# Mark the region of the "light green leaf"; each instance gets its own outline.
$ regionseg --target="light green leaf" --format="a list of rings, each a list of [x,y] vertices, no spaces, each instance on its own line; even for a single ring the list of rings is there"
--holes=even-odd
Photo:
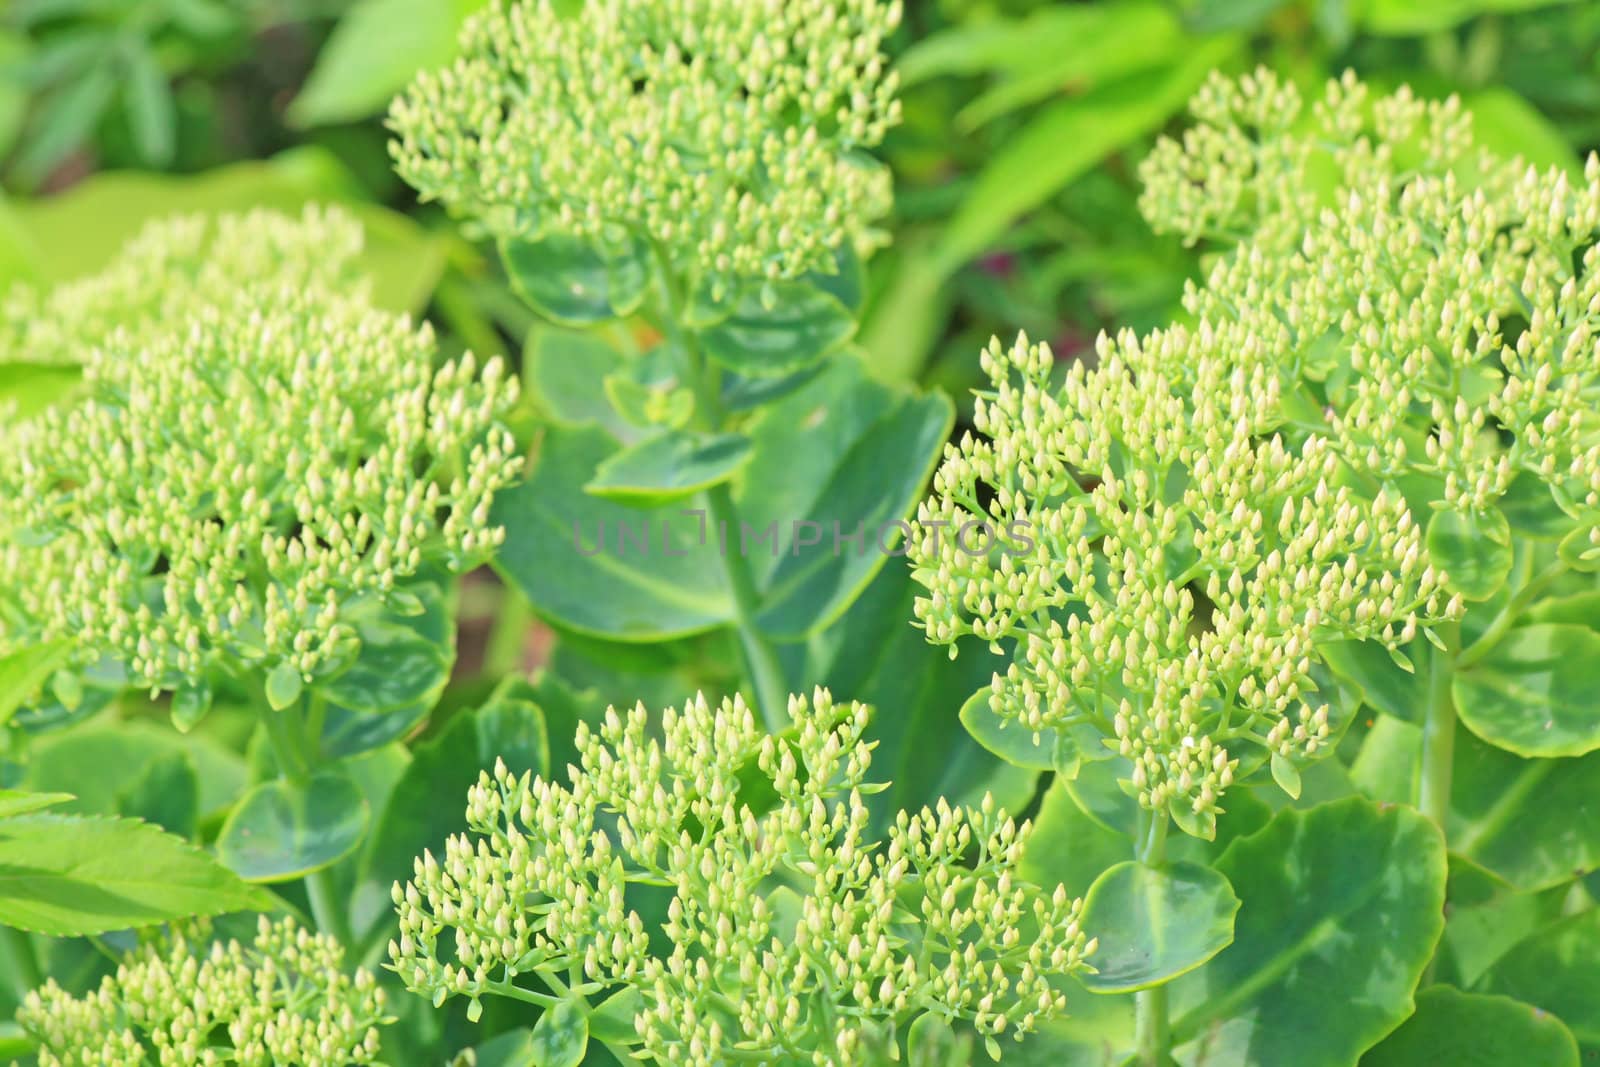
[[[1523,97],[1503,86],[1492,86],[1464,95],[1463,104],[1473,118],[1472,129],[1475,142],[1503,157],[1519,156],[1528,163],[1541,168],[1562,167],[1577,176],[1583,172],[1576,152],[1558,127]]]
[[[4,789],[0,789],[0,818],[18,816],[61,804],[75,799],[71,793],[43,793]]]
[[[719,364],[742,375],[775,376],[787,374],[807,366],[843,346],[855,332],[855,319],[836,296],[803,280],[768,283],[745,290],[728,316],[702,331],[701,340],[706,354]]]
[[[292,706],[299,700],[304,688],[304,680],[298,669],[287,663],[280,663],[266,676],[265,695],[270,706],[274,711],[281,712]]]
[[[1435,512],[1427,527],[1426,541],[1430,562],[1447,573],[1449,588],[1469,600],[1480,601],[1490,599],[1503,585],[1513,563],[1508,520],[1498,509],[1491,507],[1483,513],[1465,513],[1450,509]]]
[[[1449,29],[1479,15],[1493,13],[1510,13],[1558,5],[1572,0],[1429,0],[1423,3],[1416,0],[1366,0],[1362,22],[1368,32],[1379,35],[1418,36]]]
[[[1434,824],[1408,808],[1381,809],[1362,798],[1349,798],[1305,811],[1283,810],[1260,832],[1234,842],[1214,865],[1230,882],[1242,903],[1234,924],[1234,943],[1206,966],[1175,985],[1174,1042],[1190,1046],[1184,1062],[1203,1061],[1210,1067],[1345,1067],[1412,1013],[1412,994],[1442,932],[1446,869],[1444,843]]]
[[[1570,1031],[1559,1020],[1527,1004],[1502,996],[1469,994],[1440,984],[1418,994],[1416,1012],[1401,1027],[1360,1059],[1360,1067],[1501,1067],[1514,1063],[1552,1067],[1579,1067],[1578,1047]]]
[[[145,823],[125,819],[38,814],[0,821],[0,924],[53,936],[82,936],[225,912],[272,909],[272,898],[245,883],[206,854],[177,837]]]
[[[502,260],[513,288],[529,305],[551,321],[565,325],[586,325],[624,317],[636,310],[644,298],[650,281],[649,247],[631,234],[617,241],[603,243],[553,232],[537,240],[502,239],[499,246]]]
[[[486,5],[486,0],[359,0],[349,8],[325,44],[306,83],[288,109],[291,122],[302,127],[352,122],[384,110],[390,101],[418,72],[442,66],[456,55],[459,31],[467,16]]]
[[[985,749],[1016,766],[1039,771],[1052,770],[1052,732],[1046,732],[1036,735],[1015,722],[1005,722],[995,715],[990,705],[991,690],[988,686],[975,692],[962,706],[959,719],[969,734]],[[969,655],[981,654],[974,650]]]
[[[74,813],[112,815],[121,814],[120,798],[149,772],[151,765],[176,753],[186,756],[197,772],[199,815],[203,818],[217,814],[228,808],[247,786],[248,770],[239,755],[200,731],[182,736],[168,726],[145,722],[124,722],[113,725],[90,725],[47,735],[35,741],[23,783],[30,789],[66,792],[78,797],[68,809]]]
[[[53,674],[67,662],[71,649],[70,641],[58,640],[28,647],[0,658],[0,726],[10,721],[19,708],[33,701]]]
[[[533,1028],[531,1038],[533,1062],[541,1067],[576,1067],[583,1062],[589,1039],[588,1019],[582,1007],[573,1001],[564,1000],[543,1013]]]
[[[1600,910],[1591,909],[1548,926],[1515,946],[1491,967],[1481,986],[1487,991],[1508,996],[1558,1017],[1576,1038],[1588,1060],[1600,1055]],[[1510,1062],[1529,1063],[1542,1062],[1525,1058]]]
[[[1600,634],[1581,625],[1538,624],[1514,628],[1481,660],[1455,676],[1452,689],[1461,721],[1482,739],[1508,751],[1527,757],[1580,756],[1600,748],[1600,719],[1594,699],[1600,690]]]
[[[175,152],[177,117],[175,102],[168,81],[155,56],[142,40],[125,51],[127,76],[124,99],[135,143],[144,163],[156,170],[170,166]]]
[[[621,357],[614,347],[598,334],[545,326],[531,331],[524,353],[524,380],[541,413],[555,423],[569,427],[590,423],[612,430],[618,420],[601,384],[606,377],[622,365]]]
[[[439,582],[420,580],[398,587],[394,594],[414,598],[422,610],[408,614],[397,605],[371,602],[351,612],[345,621],[354,627],[362,645],[353,664],[333,678],[316,684],[317,693],[354,718],[419,709],[425,714],[438,699],[448,681],[456,650],[453,600]],[[344,734],[361,733],[354,725],[330,723],[328,732],[341,740],[336,755],[359,751]],[[394,738],[370,739],[369,748]]]
[[[962,204],[950,222],[934,258],[939,274],[947,276],[996,242],[1016,218],[1034,208],[1115,151],[1155,129],[1180,108],[1209,72],[1222,64],[1238,44],[1232,37],[1199,41],[1182,60],[1153,78],[1132,76],[1047,106],[992,156],[970,187]]]
[[[740,433],[706,434],[671,429],[612,455],[598,465],[594,478],[584,487],[587,492],[604,498],[629,503],[656,505],[678,500],[733,478],[750,460],[753,452],[749,438]]]
[[[274,781],[263,783],[247,793],[223,825],[217,844],[219,857],[231,869],[250,882],[278,882],[296,879],[331,865],[357,848],[371,818],[367,803],[358,786],[341,772],[325,771],[304,782]]]
[[[1129,861],[1109,868],[1093,883],[1085,899],[1083,924],[1101,943],[1091,962],[1098,973],[1084,976],[1082,984],[1095,993],[1122,993],[1158,986],[1204,965],[1233,941],[1235,915],[1241,905],[1226,877],[1209,867],[1191,863],[1175,863],[1159,868]]]
[[[1573,759],[1524,759],[1485,744],[1465,730],[1457,733],[1449,837],[1452,849],[1524,891],[1535,891],[1563,884],[1600,866],[1600,752]]]

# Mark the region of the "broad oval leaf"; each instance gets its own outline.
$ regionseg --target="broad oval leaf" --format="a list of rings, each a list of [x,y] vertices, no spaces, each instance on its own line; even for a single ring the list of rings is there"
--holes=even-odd
[[[1193,1057],[1213,1067],[1345,1067],[1407,1017],[1413,1009],[1412,994],[1442,932],[1446,873],[1444,841],[1434,825],[1410,808],[1381,809],[1363,798],[1348,798],[1304,811],[1285,809],[1257,834],[1235,841],[1215,864],[1241,899],[1231,947],[1175,986],[1174,1043],[1192,1043]]]
[[[1101,946],[1090,961],[1097,973],[1085,975],[1081,981],[1091,992],[1122,993],[1161,985],[1208,962],[1233,941],[1235,916],[1241,904],[1225,876],[1214,869],[1194,863],[1174,863],[1158,868],[1129,860],[1105,871],[1092,885],[1085,900],[1083,925],[1098,938]]]
[[[278,882],[298,878],[330,866],[357,848],[371,818],[367,803],[358,785],[342,774],[325,771],[304,782],[281,780],[263,783],[247,793],[223,825],[217,844],[219,856],[229,868],[250,882]]]
[[[1595,700],[1600,691],[1600,634],[1583,626],[1567,624],[1539,624],[1513,629],[1481,660],[1455,676],[1452,688],[1461,721],[1484,741],[1527,758],[1580,756],[1600,748],[1600,707]]]
[[[573,1001],[564,1000],[543,1013],[532,1029],[530,1043],[533,1054],[532,1063],[542,1067],[576,1067],[583,1062],[589,1041],[588,1017],[582,1007]]]
[[[1441,984],[1424,990],[1416,997],[1416,1011],[1401,1027],[1361,1058],[1359,1067],[1417,1067],[1431,1063],[1453,1067],[1503,1067],[1508,1064],[1524,1064],[1542,1067],[1579,1067],[1579,1050],[1571,1031],[1558,1019],[1530,1005],[1504,996],[1470,994]]]
[[[1576,1038],[1586,1057],[1600,1057],[1600,910],[1592,909],[1549,925],[1512,947],[1490,968],[1481,985],[1486,991],[1509,996],[1559,1017]],[[1537,1062],[1522,1058],[1523,1063]]]
[[[145,823],[129,819],[38,814],[0,821],[0,924],[53,936],[82,936],[231,911],[272,909],[272,898],[217,863],[215,859],[180,838]]]
[[[1573,759],[1525,759],[1485,744],[1468,731],[1457,734],[1448,832],[1451,849],[1529,893],[1562,884],[1600,867],[1600,752]]]
[[[1035,734],[1016,722],[1006,722],[995,715],[990,705],[991,689],[985,686],[966,700],[960,711],[960,721],[969,734],[984,748],[1015,766],[1037,771],[1053,770],[1052,732]]]
[[[650,279],[648,247],[631,235],[616,241],[600,242],[552,232],[537,240],[503,239],[500,243],[501,258],[514,290],[536,310],[554,322],[570,325],[585,325],[627,316],[637,309],[646,295]]]
[[[1446,572],[1450,589],[1473,601],[1486,600],[1501,588],[1512,567],[1512,552],[1508,520],[1498,509],[1491,506],[1486,511],[1465,513],[1453,509],[1437,510],[1427,526],[1426,541],[1430,562]]]
[[[671,430],[616,452],[598,465],[594,477],[585,487],[587,493],[626,503],[653,505],[678,500],[733,478],[750,460],[753,448],[748,437],[740,433],[706,434],[680,430]]]
[[[351,612],[348,622],[355,627],[361,648],[353,664],[334,677],[316,684],[317,693],[343,712],[370,715],[423,706],[430,709],[446,686],[454,659],[454,625],[452,600],[438,582],[422,581],[396,588],[396,601],[402,592],[411,609],[405,611],[399,603],[369,603],[359,613]],[[393,739],[384,737],[377,745]]]
[[[855,319],[834,294],[801,280],[752,285],[743,292],[727,317],[702,331],[700,340],[707,355],[719,364],[744,376],[783,376],[807,366],[843,346],[855,332]]]
[[[1360,689],[1364,702],[1374,709],[1408,722],[1421,722],[1427,708],[1427,673],[1431,646],[1420,640],[1406,649],[1410,670],[1395,659],[1384,645],[1374,641],[1331,640],[1318,643],[1317,652],[1332,672]]]

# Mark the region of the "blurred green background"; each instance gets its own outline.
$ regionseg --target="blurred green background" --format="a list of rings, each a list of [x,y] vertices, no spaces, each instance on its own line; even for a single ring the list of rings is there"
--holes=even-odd
[[[1380,89],[1407,82],[1424,95],[1461,94],[1474,111],[1483,141],[1538,162],[1574,164],[1600,141],[1600,4],[1530,0],[910,0],[896,43],[907,117],[884,150],[899,179],[892,243],[872,264],[873,293],[861,339],[878,374],[966,392],[982,342],[1022,327],[1070,359],[1106,327],[1146,327],[1170,315],[1184,280],[1198,269],[1197,252],[1150,234],[1138,215],[1135,164],[1209,71],[1267,64],[1310,89],[1349,66]],[[531,323],[483,251],[432,207],[417,204],[389,169],[383,116],[388,100],[418,69],[448,60],[459,24],[486,0],[12,0],[0,12],[0,291],[20,278],[47,285],[95,268],[148,218],[176,212],[335,200],[355,207],[370,229],[370,263],[383,303],[432,317],[454,346],[516,354]]]

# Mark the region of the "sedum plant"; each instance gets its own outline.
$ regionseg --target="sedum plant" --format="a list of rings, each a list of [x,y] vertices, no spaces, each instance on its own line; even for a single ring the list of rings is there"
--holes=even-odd
[[[1016,875],[1027,834],[987,797],[977,810],[946,805],[898,816],[883,845],[867,839],[868,709],[817,693],[789,700],[794,733],[766,735],[741,698],[713,706],[702,696],[662,716],[657,739],[642,704],[624,716],[611,709],[597,733],[580,726],[570,784],[513,775],[500,764],[468,793],[468,833],[450,838],[442,858],[419,857],[412,881],[394,888],[401,938],[389,946],[394,968],[409,988],[440,1004],[450,996],[470,997],[474,1016],[484,996],[508,997],[544,1007],[533,1038],[577,1049],[539,1062],[577,1063],[591,1032],[622,1060],[704,1065],[737,1061],[854,1064],[876,1049],[898,1057],[899,1028],[969,1023],[999,1056],[998,1035],[1021,1037],[1061,1012],[1066,1001],[1056,980],[1081,970],[1095,946],[1080,927],[1081,902],[1034,887]],[[666,912],[658,945],[637,908],[654,886],[653,909]],[[603,1035],[598,1025],[616,1004],[628,1012]]]
[[[378,1063],[380,1027],[392,1021],[385,1013],[385,995],[369,972],[342,973],[342,948],[329,937],[308,932],[290,920],[274,923],[263,917],[251,943],[212,941],[205,925],[174,931],[130,954],[96,989],[82,996],[73,996],[51,981],[24,1001],[18,1020],[38,1039],[40,1067],[141,1067],[232,1063],[268,1067],[335,1067]]]

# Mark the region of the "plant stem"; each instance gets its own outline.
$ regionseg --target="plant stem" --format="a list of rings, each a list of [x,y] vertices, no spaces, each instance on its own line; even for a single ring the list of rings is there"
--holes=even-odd
[[[1169,1062],[1168,1049],[1170,1041],[1167,988],[1163,985],[1135,993],[1137,1063],[1142,1067],[1165,1067]],[[1150,867],[1159,867],[1164,864],[1168,819],[1166,811],[1141,812],[1141,834],[1136,849],[1136,857],[1140,863]]]
[[[1442,634],[1447,647],[1443,650],[1435,649],[1431,661],[1428,692],[1429,697],[1423,729],[1422,758],[1418,786],[1418,809],[1437,824],[1443,833],[1449,809],[1456,723],[1457,718],[1451,685],[1456,671],[1459,634],[1457,624],[1451,624]]]
[[[1482,634],[1460,654],[1455,663],[1456,669],[1465,670],[1477,663],[1495,648],[1515,621],[1524,612],[1531,602],[1553,582],[1565,574],[1569,568],[1566,562],[1558,558],[1518,590]]]

